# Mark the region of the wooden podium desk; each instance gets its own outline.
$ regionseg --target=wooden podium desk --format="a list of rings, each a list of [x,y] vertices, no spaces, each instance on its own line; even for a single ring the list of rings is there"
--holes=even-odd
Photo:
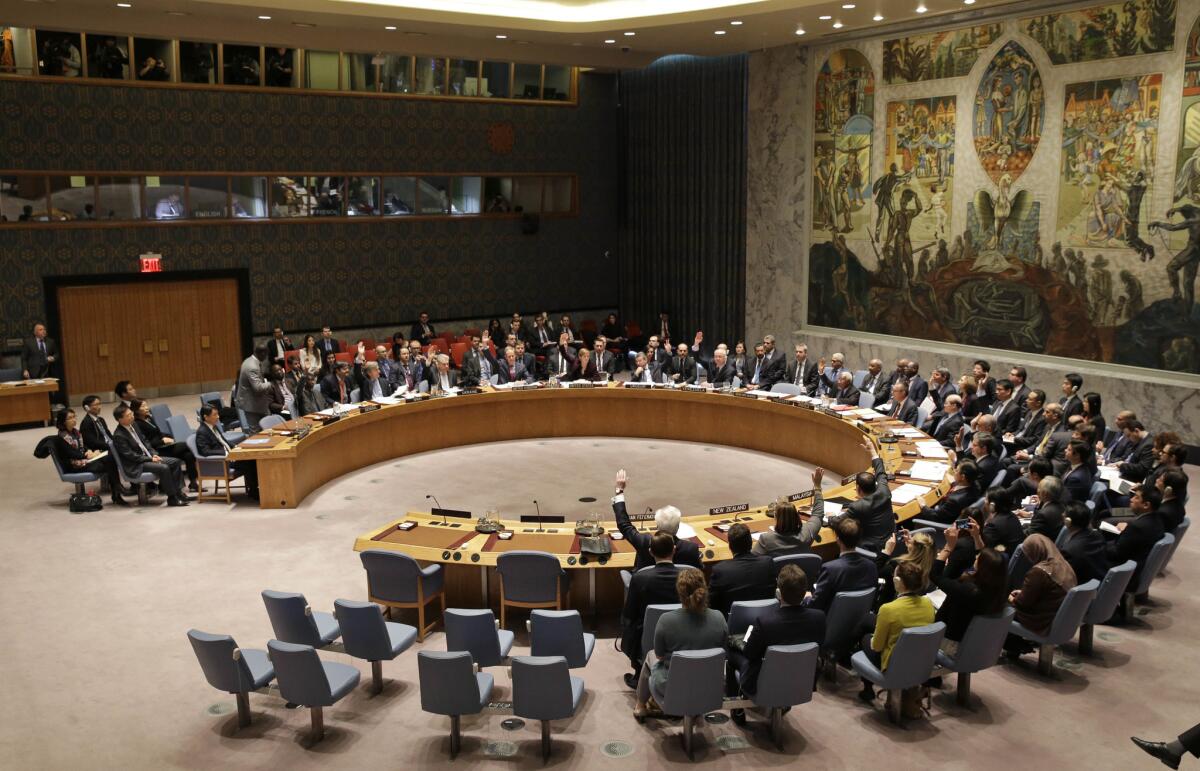
[[[37,422],[41,422],[43,426],[49,425],[50,417],[49,394],[58,391],[58,380],[53,378],[17,381],[0,383],[0,425],[10,425]]]

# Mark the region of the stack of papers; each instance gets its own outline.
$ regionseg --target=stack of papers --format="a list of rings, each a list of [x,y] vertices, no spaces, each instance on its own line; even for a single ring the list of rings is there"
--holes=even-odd
[[[948,458],[948,452],[942,445],[935,440],[916,441],[915,445],[918,452],[923,458]]]
[[[886,418],[887,416],[871,408],[866,408],[859,411],[859,416],[864,420],[873,420]]]
[[[893,431],[895,435],[908,438],[920,438],[926,435],[921,431],[914,427],[904,427],[902,428],[898,428]]]
[[[770,391],[758,389],[755,389],[748,392],[747,391],[747,395],[757,397],[776,397],[784,395],[782,394],[774,394]]]
[[[824,517],[830,517],[835,516],[841,513],[844,507],[841,503],[826,501],[824,501]]]
[[[949,467],[948,464],[922,460],[914,462],[910,470],[910,475],[913,479],[937,482],[942,480]]]
[[[239,446],[243,446],[260,445],[267,444],[271,441],[270,438],[249,438],[241,442]]]
[[[393,405],[398,404],[403,400],[403,396],[390,395],[392,396],[383,396],[373,399],[375,403],[383,405]]]
[[[945,592],[939,589],[935,589],[925,595],[931,602],[935,609],[940,609],[946,598]]]
[[[918,484],[905,483],[891,493],[891,497],[893,504],[904,505],[916,499],[926,493],[931,489]]]

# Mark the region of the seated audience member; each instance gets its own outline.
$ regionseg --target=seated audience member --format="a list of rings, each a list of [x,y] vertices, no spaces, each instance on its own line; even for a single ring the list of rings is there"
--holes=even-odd
[[[615,492],[612,502],[615,518],[618,530],[635,550],[636,555],[634,571],[653,563],[649,550],[649,534],[639,532],[630,520],[626,507],[624,493],[627,483],[627,475],[624,469],[619,469],[615,481]],[[675,506],[667,506],[657,510],[654,514],[656,531],[670,534],[675,540],[675,561],[679,564],[687,564],[701,569],[700,550],[696,543],[689,540],[680,540],[677,536],[681,519],[681,512]]]
[[[773,597],[776,571],[773,558],[753,552],[753,541],[749,528],[742,523],[736,523],[730,529],[727,535],[732,558],[717,563],[713,566],[710,581],[710,606],[724,615],[728,615],[731,605],[738,601],[769,599]]]
[[[1025,450],[1017,451],[1011,460],[1006,459],[1006,465],[1019,468],[1026,464],[1035,457],[1041,457],[1050,461],[1056,477],[1070,468],[1066,460],[1066,448],[1072,438],[1072,430],[1060,422],[1062,415],[1061,406],[1057,404],[1047,404],[1043,409],[1046,424],[1041,436]]]
[[[561,340],[553,334],[552,330],[548,328],[543,317],[539,315],[534,318],[534,326],[528,333],[528,344],[531,350],[537,355],[549,357],[551,353]]]
[[[760,343],[755,345],[753,358],[747,361],[747,373],[749,377],[744,383],[751,388],[757,390],[769,390],[773,383],[770,378],[771,370],[770,360],[766,356],[766,349],[764,344]]]
[[[350,364],[346,362],[337,362],[333,372],[321,380],[321,388],[325,401],[329,404],[345,404],[350,402],[351,393],[355,386],[350,378]]]
[[[569,372],[566,379],[570,381],[577,381],[604,382],[604,376],[596,370],[592,357],[592,349],[580,348]]]
[[[749,379],[750,365],[754,358],[747,353],[747,347],[743,341],[739,341],[735,343],[733,354],[729,358],[729,363],[734,367],[736,377],[744,384],[748,383]]]
[[[560,336],[565,335],[567,339],[567,344],[576,349],[583,347],[583,339],[575,332],[572,321],[569,315],[564,314],[560,317],[559,328]]]
[[[797,343],[795,347],[794,360],[787,365],[785,379],[787,383],[797,386],[803,389],[805,395],[812,396],[817,395],[822,373],[819,363],[809,360],[807,355],[808,351],[807,345],[803,343]]]
[[[68,407],[59,411],[54,418],[57,432],[54,438],[53,450],[64,472],[69,473],[87,472],[107,477],[109,482],[112,504],[125,506],[129,504],[121,497],[122,485],[116,466],[116,459],[107,453],[107,446],[102,450],[88,448],[81,432],[76,429],[76,416],[74,410]]]
[[[87,395],[82,402],[85,414],[80,424],[80,429],[86,449],[101,452],[108,452],[108,447],[107,441],[113,437],[104,419],[100,414],[102,407],[101,399],[95,395]]]
[[[982,493],[978,486],[979,468],[972,462],[967,460],[959,463],[955,470],[954,483],[946,496],[931,508],[922,506],[922,518],[949,524],[963,516],[966,509],[981,497]]]
[[[1016,501],[1020,502],[1031,496],[1038,495],[1038,488],[1042,479],[1053,475],[1053,466],[1049,461],[1043,458],[1036,458],[1027,464],[1024,470],[1013,482],[1009,483],[1006,489],[1011,493]]]
[[[694,570],[681,570],[676,579],[677,597],[683,607],[663,614],[659,619],[654,636],[654,650],[646,653],[637,686],[637,700],[634,711],[635,717],[641,718],[649,713],[648,705],[652,697],[659,704],[666,693],[672,654],[679,651],[725,648],[728,634],[727,624],[722,614],[708,607],[708,592],[702,572]]]
[[[1040,480],[1036,491],[1037,501],[1028,525],[1028,534],[1043,534],[1052,540],[1056,539],[1064,524],[1065,507],[1063,502],[1064,494],[1062,483],[1056,476],[1045,476]]]
[[[318,383],[330,376],[336,374],[338,362],[335,354],[324,354],[324,359],[322,367],[317,376]]]
[[[718,347],[714,352],[711,370],[708,373],[708,382],[715,388],[732,387],[737,376],[736,369],[730,361],[726,349]]]
[[[330,326],[323,326],[321,332],[321,338],[317,341],[317,345],[322,355],[322,361],[330,354],[341,353],[341,342],[337,339],[333,337]]]
[[[1125,426],[1130,422],[1138,420],[1136,414],[1129,410],[1121,410],[1115,417],[1115,427],[1117,434],[1116,438],[1110,443],[1103,441],[1098,446],[1098,452],[1102,453],[1101,463],[1108,465],[1121,461],[1126,455],[1129,448],[1128,441],[1124,434]]]
[[[380,374],[381,378],[395,386],[398,376],[398,366],[397,361],[393,360],[391,350],[383,344],[375,346],[376,362],[379,366]]]
[[[919,363],[914,360],[907,360],[905,369],[906,381],[909,388],[908,398],[916,405],[921,405],[927,396],[929,391],[928,384],[919,374]]]
[[[1064,417],[1069,418],[1075,415],[1081,415],[1083,411],[1082,400],[1079,395],[1083,380],[1079,374],[1069,373],[1064,376],[1062,384],[1063,397],[1058,401],[1063,408]]]
[[[395,389],[393,383],[383,377],[378,360],[364,363],[355,362],[355,377],[360,393],[360,400],[365,401],[390,396]]]
[[[136,390],[131,382],[127,380],[118,381],[114,388],[114,392],[118,399],[119,403],[128,406],[132,400],[138,398]]]
[[[963,571],[956,579],[946,575],[946,561],[956,548],[959,532],[957,528],[949,528],[946,532],[946,543],[935,559],[930,578],[931,584],[946,595],[934,619],[944,623],[946,628],[942,649],[953,657],[972,619],[980,615],[988,616],[1000,613],[1007,604],[1007,564],[1003,555],[991,548],[984,548],[976,553],[973,565],[974,571]]]
[[[310,334],[304,336],[302,348],[297,352],[300,365],[305,372],[319,373],[323,365],[323,354],[317,345],[316,338]]]
[[[561,380],[568,380],[572,369],[575,365],[577,357],[573,348],[569,345],[565,334],[559,336],[557,346],[552,346],[546,355],[545,369],[547,377],[555,377]]]
[[[395,379],[396,391],[403,392],[415,392],[419,390],[419,385],[425,378],[424,364],[413,356],[411,348],[407,346],[400,347],[395,367]]]
[[[506,339],[506,332],[498,318],[492,318],[487,325],[487,337],[498,345]]]
[[[632,671],[624,676],[627,687],[636,688],[637,678],[645,653],[641,648],[646,607],[653,604],[672,604],[676,602],[675,583],[679,569],[673,562],[675,551],[675,539],[671,534],[659,532],[647,536],[649,553],[652,559],[649,569],[635,570],[630,580],[622,613],[621,651],[630,659]]]
[[[142,438],[154,452],[160,455],[177,459],[184,463],[189,481],[189,490],[194,492],[198,489],[196,484],[197,474],[195,458],[186,445],[186,440],[177,441],[172,437],[165,435],[152,420],[150,405],[141,399],[134,399],[130,406],[135,415],[135,424]]]
[[[890,391],[887,385],[887,378],[882,372],[882,361],[876,358],[869,360],[867,373],[859,392],[873,395],[873,407],[877,407],[883,404],[890,396]]]
[[[929,382],[929,396],[933,403],[935,412],[944,410],[946,397],[957,394],[957,389],[953,383],[950,371],[944,367],[939,367],[932,372]],[[961,411],[961,397],[959,403]]]
[[[1031,535],[1026,537],[1022,544],[1023,556],[1033,565],[1026,574],[1020,588],[1010,593],[1009,600],[1015,609],[1015,620],[1034,633],[1044,635],[1048,633],[1055,617],[1068,591],[1076,586],[1077,580],[1074,571],[1050,539],[1042,535]],[[1006,646],[1011,654],[1032,650],[1032,644],[1010,633]]]
[[[915,425],[918,415],[918,405],[908,398],[908,383],[901,381],[892,384],[891,395],[891,400],[880,408],[880,411],[890,418],[900,420],[911,425]]]
[[[996,421],[995,435],[1000,436],[1012,433],[1019,428],[1022,412],[1021,406],[1016,400],[1012,382],[1006,379],[996,381],[996,401],[992,406],[990,413]]]
[[[303,384],[296,390],[293,413],[296,418],[320,412],[328,407],[323,393],[315,376],[311,373],[306,373]]]
[[[497,371],[499,384],[524,383],[534,383],[534,376],[532,372],[526,370],[524,362],[518,360],[515,348],[510,346],[504,350],[504,361],[499,364]]]
[[[168,496],[168,506],[186,506],[189,499],[183,491],[183,462],[176,458],[161,456],[151,450],[148,443],[141,435],[135,423],[135,414],[127,405],[121,404],[114,409],[113,415],[118,424],[113,433],[113,444],[126,477],[135,479],[148,472],[154,475],[161,490]]]
[[[962,427],[964,420],[961,412],[962,404],[962,397],[953,392],[945,397],[940,409],[932,414],[921,428],[942,446],[948,449],[955,449],[957,434]]]
[[[526,372],[531,373],[536,379],[537,375],[537,364],[535,355],[526,351],[526,344],[519,339],[515,345],[516,359],[525,364]]]
[[[837,377],[836,386],[827,393],[835,399],[836,404],[846,406],[858,407],[860,402],[861,394],[859,390],[853,386],[853,374],[844,370]]]
[[[286,376],[283,369],[278,365],[270,365],[265,374],[266,379],[270,388],[268,399],[269,414],[281,415],[286,418],[291,417],[291,410],[294,399],[294,394],[288,385]]]
[[[1137,562],[1138,568],[1130,583],[1135,584],[1152,547],[1167,532],[1158,511],[1163,495],[1155,488],[1140,485],[1134,488],[1129,508],[1133,516],[1115,524],[1120,534],[1114,538],[1108,539],[1106,550],[1106,557],[1110,565],[1119,565],[1131,559]]]
[[[429,390],[431,395],[438,395],[447,393],[452,389],[458,387],[458,373],[450,369],[450,357],[446,354],[437,354],[434,358],[434,365],[429,371]]]
[[[891,535],[875,559],[879,578],[883,579],[875,600],[875,606],[878,607],[896,598],[896,591],[892,580],[899,566],[906,563],[916,563],[924,577],[921,587],[921,594],[925,591],[935,555],[933,539],[929,534],[921,532],[912,534],[906,529]],[[897,557],[892,557],[898,540],[902,540],[906,548],[904,553]]]
[[[696,361],[689,353],[689,349],[687,343],[679,343],[676,348],[676,354],[668,359],[664,366],[664,372],[670,382],[687,384],[695,382],[697,371]]]
[[[1125,454],[1115,464],[1122,478],[1134,482],[1139,482],[1143,481],[1154,465],[1153,438],[1140,421],[1133,419],[1126,421],[1123,433],[1126,443]]]
[[[886,671],[893,651],[904,629],[923,626],[934,623],[935,610],[930,600],[923,594],[928,576],[916,562],[905,562],[896,569],[892,582],[897,598],[879,608],[874,633],[863,640],[863,651],[881,671]],[[863,679],[863,688],[859,695],[864,701],[871,701],[876,696],[871,682]]]
[[[1093,527],[1094,514],[1084,503],[1072,502],[1065,507],[1065,517],[1068,533],[1061,547],[1061,553],[1071,566],[1079,583],[1094,579],[1103,581],[1109,568],[1109,562],[1107,556],[1107,545],[1103,534]]]
[[[436,335],[435,329],[430,322],[430,317],[427,312],[421,311],[418,317],[418,320],[411,325],[409,336],[409,341],[419,341],[421,346],[428,346],[430,342]]]
[[[1142,483],[1147,485],[1158,486],[1157,481],[1160,476],[1172,470],[1179,470],[1187,461],[1187,449],[1178,434],[1172,431],[1164,431],[1155,435],[1152,452],[1153,464]]]
[[[976,432],[972,437],[969,449],[971,457],[979,471],[978,485],[982,491],[990,487],[997,474],[1004,473],[996,454],[999,450],[1000,444],[996,439],[994,434],[987,432]]]
[[[850,517],[838,521],[832,525],[840,555],[833,560],[824,563],[812,591],[812,595],[805,600],[805,606],[828,612],[837,592],[856,591],[876,587],[878,572],[874,561],[855,550],[859,542],[860,531],[858,522]]]
[[[592,357],[593,364],[598,373],[604,376],[600,380],[609,380],[616,375],[618,368],[618,357],[609,351],[607,339],[602,335],[598,335],[593,342]]]
[[[231,444],[226,438],[220,424],[219,415],[216,409],[210,405],[206,405],[200,409],[201,423],[196,432],[196,446],[200,457],[227,457],[232,449]],[[236,461],[231,463],[231,469],[236,472],[242,474],[248,496],[255,500],[259,497],[256,465],[255,461]]]
[[[1187,498],[1188,477],[1182,469],[1174,468],[1158,476],[1155,483],[1162,496],[1162,501],[1157,510],[1166,532],[1174,534],[1176,529],[1185,517],[1184,503]]]
[[[1103,439],[1107,427],[1106,422],[1102,414],[1102,400],[1100,394],[1093,392],[1087,392],[1082,398],[1082,410],[1081,414],[1089,424],[1095,428],[1096,434],[1096,440],[1099,441]]]
[[[287,358],[287,368],[284,375],[284,383],[289,392],[294,395],[300,389],[304,382],[306,373],[305,369],[300,364],[299,357],[295,354],[289,354]]]
[[[817,367],[820,374],[817,394],[833,395],[839,388],[838,380],[843,372],[851,374],[851,385],[853,380],[853,374],[845,366],[843,353],[836,352],[831,355],[829,364],[827,368],[824,359],[819,359]]]
[[[995,435],[996,419],[989,413],[976,416],[967,426],[960,430],[955,449],[961,454],[969,454],[972,441],[975,435],[985,433]]]
[[[285,336],[283,330],[277,326],[273,328],[271,339],[267,341],[268,351],[268,364],[278,364],[281,368],[285,366],[287,353],[294,350],[294,346],[288,337]]]
[[[895,516],[891,502],[891,495],[885,468],[872,441],[865,438],[861,446],[871,454],[872,470],[860,472],[856,475],[856,499],[846,506],[839,518],[851,517],[858,521],[863,547],[876,552],[895,529]]]
[[[962,414],[965,421],[971,421],[978,416],[984,413],[983,402],[977,395],[977,383],[970,374],[963,374],[958,381],[957,390],[962,399]]]
[[[604,323],[601,327],[600,332],[609,346],[620,347],[626,342],[625,332],[622,326],[618,322],[617,314],[609,314],[606,318]]]
[[[978,360],[974,362],[971,374],[976,384],[976,398],[980,405],[981,412],[988,414],[996,399],[996,380],[990,376],[990,363],[985,360]]]
[[[988,490],[984,507],[986,515],[982,528],[981,536],[985,546],[1012,555],[1026,536],[1023,526],[1015,511],[1019,502],[1014,500],[1006,489],[997,487]]]
[[[1020,423],[1015,431],[1003,435],[1002,439],[1010,454],[1027,449],[1041,439],[1046,427],[1046,417],[1044,413],[1045,393],[1039,389],[1032,389],[1026,395],[1023,413]]]
[[[1094,451],[1091,445],[1083,441],[1073,439],[1066,448],[1066,459],[1069,467],[1062,479],[1064,487],[1069,494],[1071,499],[1081,502],[1086,502],[1089,498],[1096,471]]]
[[[660,367],[649,364],[646,354],[639,352],[636,355],[629,381],[637,383],[661,383],[665,382],[664,375]]]
[[[795,506],[789,502],[781,501],[776,508],[774,525],[772,529],[762,533],[753,546],[753,553],[772,557],[812,552],[811,545],[818,537],[823,524],[824,504],[821,489],[821,482],[824,470],[818,467],[812,473],[813,493],[811,514],[807,522],[802,522]]]
[[[757,681],[767,649],[771,646],[800,645],[810,643],[823,644],[825,636],[825,612],[811,607],[804,607],[803,601],[808,588],[807,576],[797,565],[785,565],[777,576],[775,593],[779,601],[779,607],[763,609],[754,618],[749,636],[741,651],[730,652],[730,668],[738,674],[737,683],[742,693],[752,695],[757,692]],[[744,713],[732,715],[735,721],[744,718]]]
[[[490,352],[489,339],[474,334],[471,338],[471,344],[463,355],[461,368],[459,372],[459,383],[461,387],[475,388],[490,382],[491,375],[496,372],[496,363]]]
[[[403,332],[398,331],[393,334],[392,338],[391,353],[393,361],[399,362],[401,358],[401,350],[408,348],[408,342]]]

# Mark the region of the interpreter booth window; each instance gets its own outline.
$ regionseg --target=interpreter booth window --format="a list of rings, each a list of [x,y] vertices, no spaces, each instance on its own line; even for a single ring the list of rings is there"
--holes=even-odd
[[[479,62],[475,60],[451,59],[449,65],[450,89],[449,94],[457,96],[479,96]]]
[[[464,214],[479,214],[482,209],[482,192],[483,186],[481,177],[455,177],[452,181],[452,208],[455,213]]]
[[[230,181],[232,214],[234,218],[259,219],[268,217],[268,183],[266,177],[248,177],[234,176]]]
[[[383,54],[380,69],[380,76],[382,84],[382,91],[390,93],[411,93],[413,89],[413,57],[388,54]]]
[[[50,205],[49,220],[62,222],[75,221],[88,221],[98,219],[95,207],[96,194],[95,177],[59,175],[49,177]]]
[[[418,180],[414,177],[385,177],[383,181],[383,215],[390,216],[410,215],[416,213],[416,188]]]
[[[297,57],[295,49],[274,46],[266,48],[265,60],[266,64],[265,80],[267,86],[277,88],[292,88],[297,86],[296,74],[297,70],[296,61]]]
[[[188,215],[185,204],[186,192],[185,178],[181,176],[146,176],[145,181],[145,215],[147,219],[162,221],[185,219]]]
[[[341,216],[343,212],[343,196],[342,185],[343,179],[339,177],[310,176],[305,178],[305,184],[310,204],[310,216],[319,217]]]
[[[339,74],[338,64],[339,58],[337,52],[317,51],[305,51],[305,66],[304,75],[306,88],[322,90],[339,90]]]
[[[261,47],[255,46],[224,44],[222,48],[224,84],[229,85],[252,86],[260,86],[262,81],[261,62]]]
[[[508,213],[513,211],[513,179],[506,177],[485,177],[483,183],[484,213]]]
[[[35,60],[33,55],[32,38],[32,33],[30,29],[4,25],[0,25],[0,74],[32,76],[35,72]]]
[[[196,219],[211,219],[228,217],[228,207],[227,203],[228,189],[228,178],[224,176],[194,176],[188,178],[188,211],[191,218]]]
[[[174,61],[171,41],[167,40],[143,38],[134,38],[134,58],[132,63],[135,68],[135,78],[140,81],[159,82],[169,82],[173,79]]]
[[[566,213],[573,210],[573,178],[564,176],[545,177],[542,211],[546,213]]]
[[[114,35],[90,35],[88,39],[88,76],[94,78],[116,80],[128,80],[130,75],[129,37]],[[0,64],[0,73],[5,70]]]
[[[380,192],[379,177],[350,177],[347,182],[347,203],[346,212],[347,216],[373,216],[379,214],[379,196]]]
[[[215,84],[217,80],[217,63],[218,57],[217,44],[213,43],[189,41],[179,41],[179,51],[180,81],[185,83],[202,84]]]
[[[541,65],[516,63],[514,69],[514,78],[513,95],[518,98],[529,99],[539,99],[541,84]]]
[[[506,98],[510,96],[511,62],[484,61],[482,66],[480,95],[492,98]]]
[[[141,196],[141,178],[129,176],[104,176],[99,178],[97,211],[99,219],[112,220],[138,220],[142,217]]]
[[[373,92],[378,91],[378,79],[376,58],[383,59],[372,54],[348,53],[342,55],[342,90],[348,91]]]
[[[35,222],[47,220],[46,196],[47,192],[45,176],[39,175],[18,175],[0,175],[0,209],[1,221],[12,222]]]
[[[305,185],[305,178],[300,175],[271,177],[270,206],[270,218],[288,218],[307,217],[315,202],[311,200],[308,190]]]
[[[39,30],[36,34],[36,43],[40,75],[55,77],[81,77],[83,70],[81,50],[83,50],[82,35],[78,33]]]
[[[550,100],[566,101],[570,98],[571,76],[570,68],[565,66],[545,65],[543,100]]]
[[[446,60],[441,58],[420,57],[416,58],[416,94],[444,94],[446,89]]]
[[[418,186],[418,195],[419,213],[424,214],[447,214],[452,213],[452,207],[450,199],[450,181],[448,177],[421,177]]]
[[[514,182],[514,210],[530,213],[537,213],[541,211],[543,181],[542,177],[517,177]]]

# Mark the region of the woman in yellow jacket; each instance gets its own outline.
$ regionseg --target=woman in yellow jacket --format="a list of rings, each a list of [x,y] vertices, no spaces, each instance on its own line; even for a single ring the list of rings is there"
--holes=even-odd
[[[932,624],[935,619],[935,610],[930,600],[924,594],[926,576],[917,562],[907,561],[899,564],[896,568],[893,579],[897,595],[896,599],[879,607],[874,634],[863,641],[863,649],[881,672],[887,669],[892,652],[904,629]],[[873,701],[875,694],[872,684],[864,679],[859,697],[865,701]]]

